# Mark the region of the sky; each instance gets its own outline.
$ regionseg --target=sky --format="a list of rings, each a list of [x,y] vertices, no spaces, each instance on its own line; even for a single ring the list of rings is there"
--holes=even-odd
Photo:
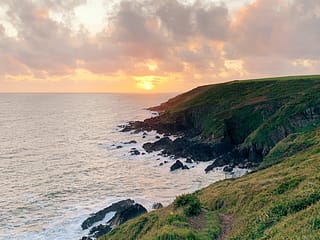
[[[239,79],[310,74],[318,74],[320,70],[320,0],[227,0],[223,1],[209,0],[49,0],[0,0],[0,92],[137,92],[141,93],[174,92],[182,92],[200,85],[224,82]]]

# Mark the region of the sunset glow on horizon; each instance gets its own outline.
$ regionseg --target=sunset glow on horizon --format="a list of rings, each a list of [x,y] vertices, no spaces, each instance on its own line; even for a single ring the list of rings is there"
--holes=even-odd
[[[0,92],[135,92],[139,93],[182,92],[200,85],[243,79],[287,75],[318,74],[320,70],[320,34],[319,30],[320,20],[320,2],[313,0],[228,0],[224,1],[206,0],[168,0],[162,1],[134,0],[67,0],[63,1],[45,0],[0,0]]]

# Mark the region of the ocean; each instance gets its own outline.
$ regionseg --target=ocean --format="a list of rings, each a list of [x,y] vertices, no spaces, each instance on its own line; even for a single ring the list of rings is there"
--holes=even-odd
[[[137,134],[120,132],[118,126],[132,120],[142,120],[153,115],[144,108],[157,105],[173,96],[172,94],[25,94],[0,94],[0,239],[39,240],[70,240],[79,239],[88,232],[81,230],[80,224],[91,214],[118,200],[130,198],[143,205],[150,211],[153,203],[160,202],[167,206],[177,195],[194,191],[226,177],[222,171],[215,171],[205,174],[204,169],[209,163],[196,164],[189,170],[181,170],[170,172],[170,167],[175,160],[158,156],[157,153],[141,155],[130,155],[130,149],[135,148],[143,153],[142,144],[146,142],[155,141],[157,134],[151,131],[144,138],[142,133]],[[125,144],[133,140],[138,143]],[[160,166],[165,160],[169,163]]]

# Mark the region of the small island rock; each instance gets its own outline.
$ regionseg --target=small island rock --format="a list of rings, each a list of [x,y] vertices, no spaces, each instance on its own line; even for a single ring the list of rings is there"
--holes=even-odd
[[[170,171],[174,171],[178,169],[183,168],[183,165],[181,161],[179,160],[178,160],[170,167]]]

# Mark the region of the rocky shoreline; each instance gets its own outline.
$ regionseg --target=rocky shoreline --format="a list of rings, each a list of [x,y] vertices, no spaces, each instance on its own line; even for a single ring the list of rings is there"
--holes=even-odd
[[[294,154],[307,148],[305,141],[316,133],[320,114],[320,108],[318,103],[308,96],[294,101],[289,97],[284,99],[281,90],[278,94],[281,98],[274,98],[273,91],[267,96],[261,96],[260,89],[265,95],[264,86],[270,83],[259,82],[254,84],[242,98],[234,98],[234,93],[240,93],[238,84],[221,86],[224,91],[215,91],[215,87],[212,87],[212,94],[205,93],[197,99],[190,101],[190,95],[198,96],[197,89],[172,99],[167,102],[149,110],[156,111],[160,114],[143,121],[134,121],[120,127],[122,132],[143,133],[143,138],[152,130],[164,136],[157,136],[156,140],[144,143],[142,147],[142,154],[157,152],[157,155],[175,159],[174,164],[170,166],[170,171],[183,170],[188,170],[192,163],[204,162],[209,163],[204,170],[207,173],[215,169],[219,168],[233,176],[234,172],[239,169],[256,170],[265,168],[270,165],[277,164],[286,158],[291,146],[293,146]],[[248,197],[256,194],[256,189],[265,189],[264,180],[262,185],[248,176],[246,180],[249,185],[257,187],[245,189],[249,192],[243,192],[243,182],[235,180],[231,182],[238,184],[233,190],[231,185],[212,185],[213,190],[205,192],[207,188],[198,192],[207,199],[211,199],[210,206],[214,212],[219,211],[226,206],[233,209],[236,217],[247,217],[246,222],[254,218],[246,212],[256,213],[255,207],[249,211],[246,210],[237,216],[239,208],[232,205],[239,200],[239,195],[245,196],[237,206],[245,206],[249,209],[256,205],[256,200]],[[272,196],[278,201],[282,199],[278,195],[288,191],[287,186],[291,186],[287,179],[276,179],[278,183],[270,181],[271,187],[268,196]],[[288,136],[302,130],[314,130],[310,136],[307,131],[305,137],[297,142],[302,145],[295,146],[295,139],[300,136],[294,135],[282,143],[288,148],[278,148],[275,156],[269,155],[271,149]],[[106,223],[93,227],[90,232],[91,236],[95,237],[110,231],[113,227],[122,224],[108,219]],[[284,214],[274,210],[280,207],[271,203],[269,209],[271,218],[267,223],[270,228],[270,220],[274,221],[274,214],[280,213],[279,217],[285,217],[289,212]],[[137,149],[131,148],[130,155],[141,155]],[[261,206],[266,204],[265,197],[259,194]],[[293,202],[294,212],[304,210],[301,208],[297,209],[295,199]],[[226,91],[230,92],[221,100],[220,93]],[[166,225],[162,226],[154,225],[154,229],[165,229]],[[258,170],[256,176],[266,179],[266,175],[260,175]],[[121,235],[121,231],[114,231],[115,236]],[[261,229],[261,224],[251,230],[255,233],[256,228]],[[249,85],[242,84],[244,91]],[[278,193],[274,194],[275,189],[282,189]],[[252,232],[248,232],[248,236],[254,236]],[[282,210],[289,206],[281,205]],[[263,217],[267,216],[262,210]],[[258,223],[252,222],[253,227]],[[214,195],[222,189],[224,191]],[[309,101],[313,104],[304,104]],[[279,167],[278,172],[283,173]],[[96,214],[100,220],[99,212]],[[302,206],[308,206],[304,202]],[[140,212],[131,215],[139,215]],[[298,107],[295,105],[302,102]],[[299,184],[304,178],[298,181]],[[121,237],[127,237],[127,230],[125,236]],[[296,199],[295,195],[291,198]],[[91,238],[82,238],[86,240]]]
[[[202,162],[206,162],[210,163],[205,170],[206,173],[215,169],[223,167],[223,171],[231,174],[235,167],[242,168],[247,168],[254,165],[245,162],[239,153],[235,150],[231,144],[225,143],[221,143],[213,144],[206,142],[193,139],[191,134],[180,131],[171,132],[167,129],[162,129],[157,126],[150,124],[156,117],[140,122],[131,122],[127,125],[121,127],[121,132],[130,132],[136,134],[143,132],[142,137],[146,136],[151,131],[156,130],[158,134],[162,134],[164,136],[156,135],[156,141],[143,143],[142,148],[146,151],[142,153],[135,148],[131,148],[129,154],[133,155],[137,155],[155,152],[160,152],[159,155],[166,157],[170,157],[177,160],[170,166],[170,171],[175,171],[179,169],[184,170],[189,170],[188,164]],[[125,222],[142,214],[147,212],[146,208],[130,199],[127,199],[116,202],[105,208],[97,212],[90,215],[81,225],[82,230],[89,230],[88,235],[81,238],[81,240],[92,240],[108,233]],[[158,209],[164,206],[160,203],[155,203],[151,209]],[[120,144],[128,145],[138,143],[134,140],[123,142]],[[114,145],[115,148],[120,148],[121,146]],[[185,164],[181,161],[185,158]],[[173,140],[172,136],[175,136]]]
[[[255,157],[250,157],[246,151],[242,151],[235,145],[224,139],[221,141],[213,143],[199,137],[199,131],[192,129],[185,129],[171,124],[163,124],[158,116],[141,121],[130,122],[121,129],[122,132],[131,132],[136,134],[142,132],[146,133],[155,130],[157,133],[165,135],[163,137],[159,137],[156,141],[143,144],[143,148],[147,153],[160,152],[159,155],[176,159],[182,158],[186,159],[186,163],[206,162],[210,163],[204,171],[207,173],[217,168],[223,167],[223,170],[228,173],[232,173],[234,168],[247,169],[254,170],[259,164],[259,158]],[[189,168],[178,160],[170,168],[171,172],[178,169],[188,170]],[[173,141],[170,136],[177,136]]]

